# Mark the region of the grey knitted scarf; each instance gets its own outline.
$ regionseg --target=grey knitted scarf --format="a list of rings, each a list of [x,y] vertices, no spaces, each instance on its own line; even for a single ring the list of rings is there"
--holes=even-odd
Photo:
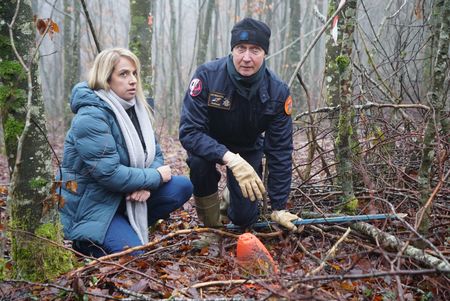
[[[142,168],[149,167],[153,161],[155,156],[155,140],[154,133],[149,116],[146,109],[143,104],[135,99],[128,101],[122,99],[111,90],[107,91],[102,89],[94,92],[111,107],[116,117],[125,140],[129,156],[131,167]],[[139,238],[143,244],[148,243],[148,230],[147,207],[147,202],[128,201],[127,199],[126,204],[127,214],[130,224],[136,232]],[[135,110],[141,129],[147,153],[145,153],[137,131],[125,110],[135,105]]]

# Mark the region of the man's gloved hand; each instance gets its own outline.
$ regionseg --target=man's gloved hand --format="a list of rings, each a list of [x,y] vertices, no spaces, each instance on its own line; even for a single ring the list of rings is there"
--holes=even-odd
[[[271,213],[271,217],[272,221],[276,222],[292,231],[297,231],[297,227],[291,221],[296,220],[300,218],[296,215],[291,213],[285,210],[276,210]]]
[[[241,190],[244,197],[248,198],[252,201],[256,201],[254,199],[263,200],[263,196],[266,192],[265,188],[260,178],[251,165],[238,154],[233,154],[230,160],[226,164],[228,168],[230,168],[239,185]]]

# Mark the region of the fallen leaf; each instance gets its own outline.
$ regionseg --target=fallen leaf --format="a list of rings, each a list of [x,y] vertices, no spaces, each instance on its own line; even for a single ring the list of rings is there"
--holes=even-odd
[[[73,193],[76,193],[77,191],[78,185],[76,181],[67,181],[65,185],[66,189],[67,189]]]
[[[346,281],[340,283],[341,288],[347,291],[354,291],[354,287],[355,288],[352,282]]]
[[[4,195],[8,194],[8,186],[0,186],[0,194],[4,194]]]
[[[42,19],[40,19],[40,18],[36,20],[36,27],[40,35],[43,35],[47,27],[47,23]]]

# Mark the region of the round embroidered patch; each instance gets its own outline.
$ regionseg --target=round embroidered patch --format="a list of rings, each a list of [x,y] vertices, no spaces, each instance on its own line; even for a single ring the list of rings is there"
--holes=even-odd
[[[291,115],[292,111],[292,107],[293,103],[292,103],[293,101],[291,96],[289,96],[286,100],[284,106],[285,113],[288,115]]]
[[[202,89],[202,83],[200,79],[196,78],[194,78],[191,82],[189,86],[190,91],[190,95],[193,97],[195,97],[197,96],[201,93]]]

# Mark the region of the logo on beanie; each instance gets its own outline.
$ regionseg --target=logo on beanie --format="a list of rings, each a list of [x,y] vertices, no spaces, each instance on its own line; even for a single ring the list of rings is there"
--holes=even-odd
[[[249,40],[249,35],[248,31],[242,31],[239,36],[239,40],[244,41],[245,39],[245,41]]]
[[[202,89],[202,83],[200,79],[196,78],[194,78],[191,82],[189,86],[190,91],[190,95],[193,97],[195,97],[197,96],[201,93]]]

